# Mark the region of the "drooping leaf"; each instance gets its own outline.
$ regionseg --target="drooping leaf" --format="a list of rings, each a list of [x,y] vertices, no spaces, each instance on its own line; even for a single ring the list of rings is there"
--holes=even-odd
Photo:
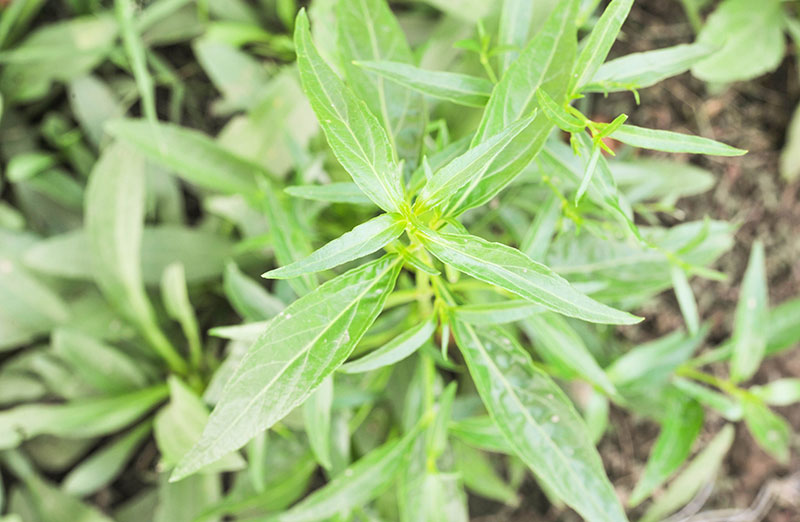
[[[303,259],[286,266],[269,271],[262,277],[277,279],[293,278],[305,274],[326,270],[370,254],[382,248],[401,235],[405,228],[405,222],[399,215],[383,214],[356,227],[352,230],[333,240]]]
[[[515,340],[497,327],[487,327],[480,330],[460,321],[454,321],[453,328],[457,344],[467,363],[471,375],[487,409],[515,452],[550,490],[589,521],[626,521],[626,516],[606,475],[601,461],[587,434],[583,421],[558,386],[544,373],[535,368],[529,356]]]
[[[295,37],[300,75],[304,89],[325,133],[334,154],[362,191],[381,208],[388,212],[398,211],[404,199],[400,179],[401,173],[385,130],[379,121],[340,79],[321,57],[312,43],[305,11],[301,11],[296,20]]]
[[[733,351],[731,362],[731,379],[735,382],[746,380],[753,376],[759,367],[765,352],[767,340],[765,326],[768,320],[768,294],[763,244],[758,240],[752,247],[747,269],[744,276],[736,309],[734,324],[734,330],[732,334]]]
[[[385,61],[358,61],[356,65],[406,87],[428,96],[461,105],[480,108],[485,106],[491,94],[493,84],[486,79],[459,73],[426,70],[405,63]]]
[[[740,156],[748,152],[707,138],[668,131],[648,129],[625,124],[611,134],[611,137],[629,145],[640,148],[676,153],[704,154],[718,156]]]
[[[578,292],[569,283],[547,267],[532,260],[517,250],[502,244],[489,242],[475,236],[460,234],[448,234],[425,230],[420,233],[427,249],[440,260],[475,278],[498,286],[558,313],[592,322],[615,324],[633,324],[641,320],[628,313],[616,310],[598,302]]]
[[[270,427],[307,398],[320,383],[347,359],[355,346],[380,312],[386,299],[393,288],[401,266],[397,258],[386,256],[340,275],[294,302],[270,322],[267,328],[252,346],[227,384],[199,441],[183,459],[174,474],[174,480],[184,477],[243,445],[256,434]]]

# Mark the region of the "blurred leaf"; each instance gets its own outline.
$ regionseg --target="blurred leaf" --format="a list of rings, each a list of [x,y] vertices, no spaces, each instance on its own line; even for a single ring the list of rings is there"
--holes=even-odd
[[[347,203],[363,205],[372,205],[372,201],[361,191],[355,183],[349,182],[337,182],[324,185],[298,185],[285,188],[285,192],[295,197],[312,200],[333,203]]]
[[[268,293],[261,283],[248,277],[233,263],[228,263],[224,275],[223,284],[226,295],[233,308],[246,320],[255,322],[268,319],[280,313],[286,306],[280,299]]]
[[[800,174],[800,106],[795,111],[790,123],[787,133],[786,140],[781,153],[780,162],[780,169],[781,173],[786,180],[790,182],[797,179]]]
[[[800,342],[800,323],[797,319],[800,315],[800,299],[794,299],[785,302],[770,310],[768,316],[769,325],[766,352],[768,355],[772,355],[795,345]]]
[[[753,244],[747,269],[743,278],[736,310],[733,333],[732,332],[733,353],[731,361],[731,380],[737,382],[749,379],[754,375],[760,365],[766,349],[767,338],[764,326],[768,320],[768,292],[763,243],[758,241]]]
[[[579,87],[591,81],[595,76],[598,69],[605,60],[620,31],[622,26],[630,11],[634,0],[613,0],[606,8],[602,15],[594,26],[591,32],[582,43],[582,48],[576,62],[571,81],[569,91],[575,91]]]
[[[750,432],[761,447],[778,461],[784,464],[788,463],[790,455],[789,450],[792,434],[792,430],[787,421],[773,412],[759,400],[745,395],[742,400],[744,420]]]
[[[740,156],[748,152],[713,140],[697,136],[661,130],[648,129],[625,124],[611,134],[612,138],[629,145],[640,148],[676,153],[703,154],[717,156]]]
[[[311,448],[319,464],[327,470],[332,469],[331,458],[331,408],[334,396],[333,376],[330,375],[324,379],[320,385],[306,400],[303,405],[304,424]]]
[[[511,506],[516,506],[520,503],[517,492],[500,477],[490,459],[483,453],[463,443],[457,443],[453,445],[455,457],[454,458],[457,472],[461,475],[465,485],[470,491],[483,497]]]
[[[768,404],[774,406],[787,406],[800,401],[800,379],[794,378],[786,378],[773,381],[761,386],[752,386],[748,391]]]

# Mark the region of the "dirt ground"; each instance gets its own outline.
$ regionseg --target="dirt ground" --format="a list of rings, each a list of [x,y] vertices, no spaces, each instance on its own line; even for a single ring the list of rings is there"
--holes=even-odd
[[[792,48],[778,71],[753,81],[735,84],[716,92],[687,73],[640,92],[642,105],[636,106],[631,94],[618,94],[595,100],[595,117],[608,120],[623,112],[629,115],[631,124],[702,135],[750,150],[743,158],[682,157],[712,171],[718,180],[714,188],[706,194],[681,201],[677,206],[685,212],[684,220],[711,218],[739,223],[735,247],[717,263],[716,268],[729,276],[728,282],[692,281],[702,318],[712,321],[711,343],[728,337],[742,277],[753,241],[760,238],[765,243],[772,306],[800,294],[800,181],[789,184],[778,173],[779,157],[791,116],[800,99],[798,58]],[[795,507],[779,500],[762,514],[742,513],[735,518],[714,518],[713,521],[741,521],[800,522],[800,463],[796,443],[791,464],[783,467],[759,448],[743,424],[737,427],[735,442],[706,502],[698,506],[698,510],[743,509],[754,503],[760,491],[790,476],[797,479],[783,495],[796,501]],[[691,42],[694,35],[677,1],[638,0],[611,55],[617,56]],[[600,451],[615,487],[627,497],[641,473],[659,429],[654,425],[617,410],[612,412],[612,430],[600,444]],[[551,509],[545,516],[535,515],[548,503],[532,484],[523,491],[523,505],[515,510],[507,510],[476,518],[482,522],[501,521],[522,522],[580,520],[574,515]],[[667,292],[642,312],[648,319],[641,329],[649,338],[665,334],[684,325],[673,294]],[[752,383],[757,384],[784,377],[800,377],[800,348],[766,361]],[[795,434],[800,433],[800,405],[778,410],[790,420]],[[700,441],[708,441],[725,421],[710,414]],[[723,365],[710,371],[725,375],[726,369]],[[712,520],[696,516],[690,520]]]

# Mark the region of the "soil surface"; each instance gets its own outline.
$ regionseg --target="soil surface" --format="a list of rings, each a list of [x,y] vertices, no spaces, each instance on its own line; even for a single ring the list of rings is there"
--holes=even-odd
[[[681,157],[711,171],[718,181],[709,193],[679,201],[678,206],[685,214],[681,220],[699,220],[706,216],[739,224],[734,248],[717,262],[716,268],[728,276],[726,283],[692,279],[701,317],[712,322],[711,343],[727,338],[752,243],[758,238],[765,244],[771,306],[800,294],[800,181],[788,184],[777,171],[789,121],[800,98],[798,57],[792,48],[778,71],[749,82],[739,83],[714,90],[688,73],[641,91],[641,106],[637,106],[632,95],[627,93],[594,99],[595,118],[609,121],[620,113],[627,113],[632,124],[707,136],[751,151],[741,158]],[[737,428],[735,441],[706,501],[698,497],[691,521],[800,522],[800,461],[796,436],[800,431],[800,405],[778,409],[790,422],[795,433],[794,456],[788,466],[781,465],[760,449],[742,422]],[[599,447],[609,475],[623,498],[627,498],[641,474],[659,429],[656,425],[616,409],[612,413],[612,428]],[[695,38],[678,1],[638,0],[612,52],[613,57],[690,42]],[[542,507],[549,505],[533,485],[523,492],[523,505],[515,510],[502,510],[475,520],[524,522],[580,520],[576,515],[552,509],[541,517]],[[675,298],[669,291],[641,312],[649,319],[637,329],[637,340],[661,336],[684,325]],[[784,377],[800,377],[800,350],[796,349],[766,361],[751,383],[758,384]],[[779,492],[771,508],[711,519],[709,510],[749,508],[766,490]],[[712,437],[725,422],[709,413],[698,448]],[[708,370],[724,376],[728,370],[722,365]],[[643,510],[632,513],[633,521]],[[665,224],[676,221],[666,216]]]

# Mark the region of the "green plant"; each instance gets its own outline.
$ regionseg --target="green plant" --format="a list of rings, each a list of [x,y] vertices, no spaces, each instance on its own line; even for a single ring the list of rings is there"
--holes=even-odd
[[[710,220],[662,227],[656,213],[673,211],[678,198],[706,191],[713,179],[700,168],[659,159],[640,159],[626,146],[615,156],[608,140],[657,151],[735,156],[745,152],[709,139],[628,125],[624,114],[608,124],[589,119],[588,93],[641,89],[684,71],[713,51],[703,43],[604,61],[634,1],[613,0],[598,19],[590,17],[599,2],[555,1],[542,13],[526,0],[507,0],[498,5],[496,24],[445,17],[416,37],[428,43],[414,51],[385,0],[312,2],[316,47],[306,12],[286,1],[264,1],[266,20],[244,2],[160,0],[135,13],[127,0],[116,0],[113,15],[91,2],[65,2],[74,14],[94,14],[44,26],[21,38],[41,3],[13,3],[0,20],[0,43],[12,35],[0,84],[7,107],[1,126],[12,204],[3,201],[0,249],[0,347],[15,351],[3,363],[0,380],[7,409],[0,414],[0,458],[14,480],[7,512],[36,520],[109,518],[82,498],[114,482],[152,432],[159,455],[157,474],[147,466],[138,496],[114,509],[115,520],[221,520],[223,516],[272,520],[467,520],[466,491],[513,506],[528,469],[554,504],[565,503],[589,521],[627,519],[594,445],[607,427],[610,403],[660,422],[661,433],[630,503],[636,506],[673,477],[690,455],[708,407],[730,421],[744,420],[754,435],[778,460],[789,457],[790,429],[768,406],[800,401],[796,379],[745,388],[764,357],[792,347],[800,338],[798,300],[768,308],[762,247],[754,247],[730,341],[697,354],[707,335],[689,285],[689,277],[720,278],[709,266],[732,246],[732,225]],[[223,97],[212,106],[217,115],[231,116],[216,138],[181,125],[199,91],[158,49],[191,39],[194,55]],[[655,520],[677,509],[713,476],[733,438],[726,425],[650,507],[644,519]],[[610,325],[631,325],[642,320],[628,312],[673,287],[688,329],[635,347],[623,342]],[[703,371],[703,365],[731,360],[730,380]],[[47,481],[37,468],[67,473],[58,487]],[[50,91],[66,82],[70,108]],[[267,287],[248,275],[270,267]],[[172,93],[168,104],[159,106],[155,86]],[[464,51],[457,72],[452,69],[452,48]],[[141,119],[123,117],[138,99]],[[428,6],[411,12],[432,24]],[[269,58],[271,67],[262,67],[253,54]]]

